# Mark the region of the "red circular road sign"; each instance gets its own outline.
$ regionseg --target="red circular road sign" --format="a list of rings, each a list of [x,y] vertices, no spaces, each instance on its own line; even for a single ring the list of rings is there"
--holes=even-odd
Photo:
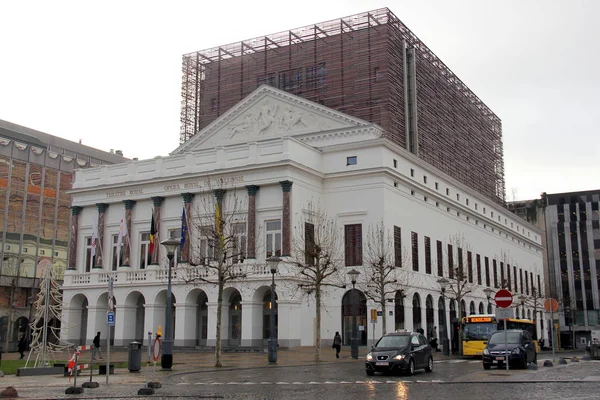
[[[495,293],[495,298],[496,306],[500,308],[505,308],[509,307],[512,303],[513,301],[513,297],[510,291],[503,289],[500,290]]]
[[[558,305],[559,307],[557,300],[553,298],[548,298],[550,299],[546,299],[544,303],[545,310],[548,312],[556,312],[558,309]]]

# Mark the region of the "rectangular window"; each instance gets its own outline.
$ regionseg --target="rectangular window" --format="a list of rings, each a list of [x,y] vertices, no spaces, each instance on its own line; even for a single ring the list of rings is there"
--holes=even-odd
[[[450,192],[449,188],[446,188],[446,195],[449,196],[450,194]]]
[[[151,261],[151,256],[149,252],[150,250],[150,232],[145,232],[140,235],[141,240],[140,241],[140,250],[139,269],[144,269],[148,266]],[[155,242],[155,246],[157,245]]]
[[[232,223],[232,231],[233,241],[232,245],[233,249],[232,260],[233,263],[239,263],[244,261],[247,256],[247,244],[246,223]]]
[[[427,176],[423,176],[424,185],[425,184],[427,184]]]
[[[86,257],[85,268],[85,272],[90,272],[94,265],[95,261],[95,256],[92,257],[92,242],[91,237],[87,237],[85,238],[86,244]]]
[[[467,257],[468,277],[468,281],[469,283],[473,283],[473,272],[472,257],[472,253],[471,251],[467,251]]]
[[[457,267],[458,273],[458,277],[456,277],[462,281],[464,281],[465,277],[464,272],[463,255],[462,248],[458,247],[457,248],[457,259],[458,263]]]
[[[215,259],[215,236],[214,227],[210,226],[204,226],[200,228],[200,255],[201,263],[205,265],[208,264]]]
[[[23,247],[23,253],[28,253],[28,248],[27,247]]]
[[[525,294],[528,295],[529,295],[529,281],[527,272],[525,272]]]
[[[511,288],[511,271],[510,266],[511,265],[507,264],[506,272],[507,276],[507,282],[506,289],[510,290]]]
[[[393,159],[393,164],[394,168],[397,168],[398,164],[398,161],[395,159]]]
[[[497,262],[495,258],[493,261],[492,259],[493,267],[493,278],[494,288],[499,288],[498,283],[497,274],[498,276],[497,269]]]
[[[435,182],[435,189],[438,190],[439,188],[439,186],[438,182]]]
[[[513,267],[514,285],[514,292],[516,293],[518,291],[517,280],[517,267],[515,266]]]
[[[426,271],[424,271],[428,274],[432,274],[431,258],[431,249],[430,238],[426,236],[424,237],[425,243],[425,255]]]
[[[181,239],[181,228],[177,228],[179,229],[169,229],[168,232],[168,237],[170,238],[174,238]],[[176,248],[174,255],[175,265],[176,265],[182,261],[181,258],[181,250],[180,246]]]
[[[484,260],[485,267],[486,281],[486,286],[489,287],[490,287],[490,274],[489,265],[489,261],[488,257],[485,257]]]
[[[413,177],[414,177],[414,169],[410,169],[410,176]]]
[[[345,266],[358,266],[362,265],[362,224],[353,224],[351,225],[345,225]]]
[[[504,266],[503,262],[500,262],[500,288],[503,289],[505,288],[505,283],[504,270]]]
[[[282,235],[281,220],[275,220],[271,221],[266,221],[266,257],[277,256],[281,257],[282,239]]]
[[[305,264],[310,266],[314,266],[315,261],[315,257],[314,250],[315,249],[314,242],[314,224],[305,222],[304,233],[305,260]]]
[[[321,89],[321,93],[324,93],[326,86],[326,63],[320,63],[313,66],[306,67],[306,87],[308,90]]]
[[[40,255],[45,255],[45,250],[40,250]]]
[[[447,245],[448,259],[448,278],[450,279],[454,279],[454,270],[453,251],[453,246],[450,244]]]
[[[438,276],[443,277],[443,251],[442,242],[438,240],[436,243],[437,253],[437,260]]]
[[[117,247],[118,235],[112,235],[112,241],[111,239],[112,244],[111,249],[111,271],[117,271],[118,267],[120,266],[123,259],[124,240],[122,240],[120,245],[121,246]]]
[[[456,197],[457,201],[461,200],[460,199],[460,194],[458,193],[457,192]]]
[[[397,226],[394,226],[394,253],[395,267],[397,268],[401,268],[403,260],[402,259],[402,251],[401,232],[401,228]]]
[[[412,267],[413,271],[418,271],[419,269],[418,248],[418,234],[415,232],[411,232],[412,254]]]
[[[478,285],[481,285],[482,283],[481,264],[481,258],[479,254],[476,255],[477,273],[477,281]]]
[[[346,166],[355,165],[357,164],[357,156],[350,156],[348,157],[347,158],[347,162]]]
[[[520,293],[524,293],[524,287],[523,272],[521,268],[519,268],[519,273],[520,289]]]

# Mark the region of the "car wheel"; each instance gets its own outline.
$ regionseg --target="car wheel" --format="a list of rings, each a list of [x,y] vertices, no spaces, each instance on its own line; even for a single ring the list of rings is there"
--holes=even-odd
[[[411,376],[414,374],[415,368],[415,364],[413,359],[412,358],[409,362],[409,367],[407,373],[410,377]]]
[[[374,375],[374,371],[372,370],[367,369],[366,372],[366,373],[368,376],[372,376]]]
[[[433,370],[433,358],[431,357],[430,356],[427,367],[425,369],[426,372],[431,373]]]
[[[485,363],[483,363],[483,368],[486,370],[490,370],[491,368],[491,364]]]

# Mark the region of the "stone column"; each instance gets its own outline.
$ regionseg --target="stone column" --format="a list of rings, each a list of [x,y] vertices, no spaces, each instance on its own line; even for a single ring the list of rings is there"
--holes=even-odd
[[[288,181],[280,181],[279,183],[281,184],[283,192],[283,196],[282,237],[282,256],[291,256],[291,199],[290,201],[291,193],[291,189],[294,182]]]
[[[185,218],[186,218],[185,224],[186,228],[184,233],[182,230],[182,234],[184,237],[184,245],[182,250],[181,259],[182,262],[190,262],[190,244],[189,221],[191,221],[191,204],[194,197],[194,193],[182,193],[182,197],[184,201]]]
[[[120,266],[126,267],[130,267],[131,251],[131,241],[130,236],[132,220],[132,210],[135,204],[135,200],[124,200],[123,202],[125,206],[125,218],[126,234],[123,239],[123,258]]]
[[[151,198],[153,202],[154,208],[153,206],[154,225],[155,229],[154,246],[153,251],[151,255],[150,264],[158,264],[159,251],[160,243],[160,232],[161,210],[161,206],[164,199],[165,198],[157,196]]]
[[[69,256],[68,266],[67,270],[76,270],[76,260],[79,229],[79,215],[83,208],[79,206],[72,206],[71,209],[72,215],[71,220],[70,233]]]
[[[103,268],[104,244],[104,236],[105,216],[105,212],[109,205],[105,203],[98,203],[96,204],[98,211],[98,242],[96,247],[96,251],[95,262],[93,268]]]
[[[250,259],[256,259],[256,240],[255,236],[256,232],[256,194],[259,190],[259,186],[251,185],[246,186],[248,193],[248,225],[247,258]]]

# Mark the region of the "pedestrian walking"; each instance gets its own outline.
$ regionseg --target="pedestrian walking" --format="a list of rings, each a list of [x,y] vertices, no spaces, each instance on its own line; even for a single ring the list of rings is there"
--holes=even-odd
[[[339,332],[336,331],[333,341],[332,348],[334,348],[336,351],[336,358],[339,358],[339,354],[341,350],[342,339],[339,333]]]
[[[100,348],[100,338],[101,332],[97,332],[97,334],[94,338],[93,340],[92,355],[92,359],[96,359],[96,354],[98,354],[100,360],[102,360],[103,359],[102,354]]]
[[[21,334],[19,338],[18,344],[17,346],[19,354],[20,352],[20,358],[18,359],[23,359],[24,357],[24,353],[27,349],[28,342],[25,336],[26,335]]]

